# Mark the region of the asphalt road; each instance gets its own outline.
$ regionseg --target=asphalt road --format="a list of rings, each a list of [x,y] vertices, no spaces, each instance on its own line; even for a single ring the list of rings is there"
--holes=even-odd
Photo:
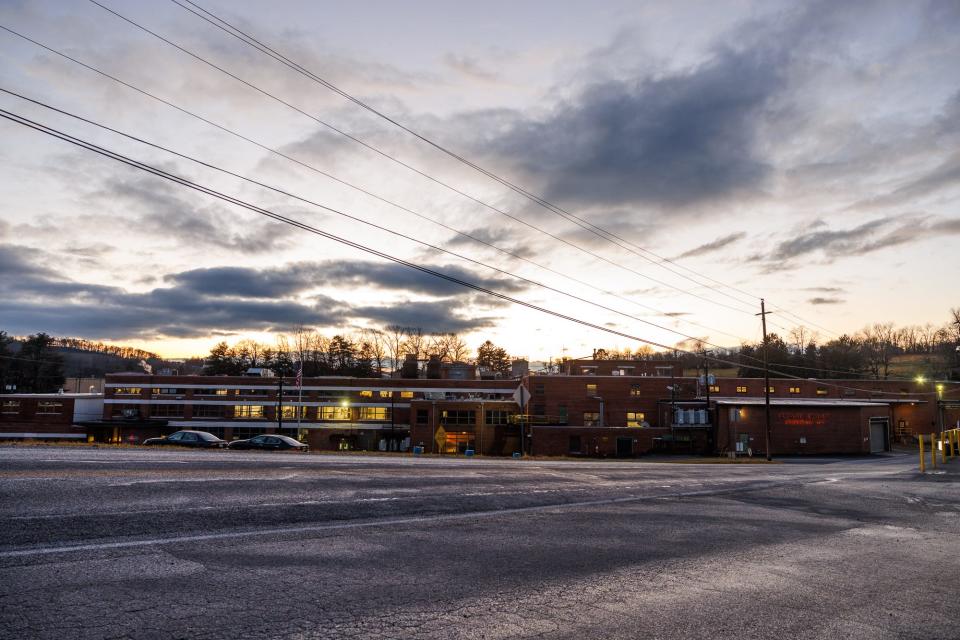
[[[17,446],[0,448],[0,638],[524,638],[960,638],[960,460],[950,464],[947,473],[918,475],[912,456],[794,462],[778,465],[699,465],[632,462],[562,462],[463,459],[454,460]]]

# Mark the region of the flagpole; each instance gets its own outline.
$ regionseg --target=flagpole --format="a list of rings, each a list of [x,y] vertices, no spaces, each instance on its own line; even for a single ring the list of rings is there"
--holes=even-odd
[[[298,439],[301,425],[302,409],[302,383],[303,379],[302,358],[298,364],[298,373],[297,378],[298,394],[297,417],[297,432]]]

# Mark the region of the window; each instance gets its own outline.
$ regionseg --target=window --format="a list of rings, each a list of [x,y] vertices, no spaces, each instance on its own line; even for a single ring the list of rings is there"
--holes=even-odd
[[[384,421],[390,419],[390,413],[389,408],[381,407],[367,407],[363,406],[359,408],[359,420]]]
[[[193,405],[193,417],[198,417],[202,418],[209,417],[225,417],[225,406],[221,405],[209,405],[203,404],[201,405]]]
[[[404,399],[411,399],[414,397],[414,393],[411,391],[401,391],[400,393],[400,397]]]
[[[234,418],[251,419],[262,419],[264,415],[264,406],[246,405],[234,406]]]
[[[440,423],[444,425],[473,425],[476,421],[476,414],[475,410],[445,410],[441,412]]]
[[[536,395],[544,395],[545,391],[545,385],[542,383],[538,383],[534,385],[533,393]]]
[[[583,366],[579,369],[581,369],[581,375],[595,375],[597,368],[596,366]]]
[[[589,427],[594,427],[599,426],[600,415],[599,412],[584,412],[583,417],[583,422],[584,426]]]
[[[828,394],[828,390],[824,387],[817,387],[816,391],[816,395],[821,396],[829,395]]]
[[[20,409],[20,400],[4,400],[2,404],[2,414],[15,414],[19,413]]]
[[[183,417],[183,405],[153,404],[155,405],[150,405],[150,415],[154,417]]]
[[[240,389],[236,391],[237,395],[252,396],[267,396],[267,390],[263,389]]]
[[[771,385],[768,389],[768,392],[771,393],[775,393],[775,388],[772,386]]]
[[[485,413],[485,423],[489,425],[505,425],[509,423],[509,418],[510,414],[508,411],[498,410],[487,410]]]
[[[181,395],[185,394],[185,390],[177,388],[153,388],[151,392],[155,395]]]
[[[392,391],[384,390],[380,390],[379,393],[379,397],[382,398],[391,398],[392,396]]]
[[[569,436],[569,442],[568,451],[571,453],[581,453],[582,449],[581,435]]]
[[[60,414],[62,411],[62,402],[56,401],[40,401],[37,405],[37,414]]]
[[[299,407],[291,405],[284,405],[282,408],[282,415],[283,419],[298,419],[298,412],[300,418],[307,418],[307,407]]]
[[[360,396],[363,397],[373,398],[373,392],[370,390],[361,390],[360,392]]]
[[[801,388],[799,387],[790,387],[789,389],[789,393],[792,394],[800,394],[801,392]]]
[[[743,394],[747,393],[748,389],[747,386],[742,386],[742,385],[736,387],[736,392],[739,393]]]
[[[596,396],[598,389],[596,384],[586,384],[585,387],[586,391],[586,395],[589,397]]]
[[[142,390],[137,387],[117,387],[114,392],[115,395],[140,395]]]
[[[416,413],[416,424],[427,424],[429,420],[429,411],[426,409],[418,409]]]
[[[732,423],[736,422],[740,422],[745,416],[745,410],[741,408],[734,407],[730,407],[729,412],[729,421]]]
[[[209,395],[215,395],[224,396],[229,394],[229,390],[224,388],[208,388],[204,389],[196,389],[192,392],[194,396]]]
[[[663,367],[658,365],[655,369],[656,373],[654,374],[658,377],[670,377],[673,373],[675,369],[671,366]]]
[[[568,410],[566,406],[558,406],[558,424],[567,424],[568,418]]]
[[[709,391],[712,393],[719,393],[720,389],[719,385],[709,385]]]
[[[323,420],[346,421],[351,420],[351,408],[342,406],[326,406],[320,408],[320,419]]]
[[[642,412],[626,412],[626,427],[644,427],[645,418],[645,414]]]
[[[630,395],[634,397],[641,396],[642,394],[640,385],[634,384],[635,385],[631,385],[630,391]]]

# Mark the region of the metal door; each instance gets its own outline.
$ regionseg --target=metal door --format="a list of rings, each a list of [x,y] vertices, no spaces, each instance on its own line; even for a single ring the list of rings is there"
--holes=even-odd
[[[888,428],[888,420],[885,418],[871,418],[869,422],[870,444],[870,453],[881,453],[887,450],[886,441],[886,435]]]

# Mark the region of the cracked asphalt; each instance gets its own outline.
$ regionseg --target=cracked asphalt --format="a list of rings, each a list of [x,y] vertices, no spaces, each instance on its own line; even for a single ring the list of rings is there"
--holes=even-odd
[[[664,638],[960,638],[960,483],[960,460],[927,475],[917,474],[914,455],[793,461],[777,465],[726,465],[415,458],[0,446],[0,638],[272,638]]]

